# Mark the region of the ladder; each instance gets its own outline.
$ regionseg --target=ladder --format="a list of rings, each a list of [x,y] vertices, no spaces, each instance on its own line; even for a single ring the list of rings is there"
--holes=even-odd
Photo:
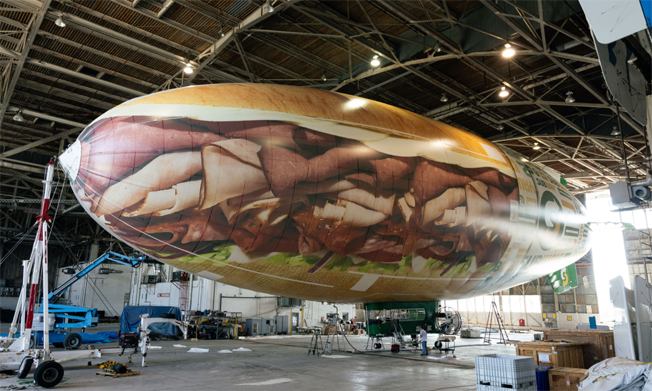
[[[321,337],[321,330],[317,328],[316,328],[312,330],[313,334],[309,347],[308,354],[309,356],[312,351],[313,355],[320,355],[324,348]]]
[[[495,301],[492,301],[490,310],[485,330],[484,343],[491,344],[491,337],[493,321],[494,316],[495,316],[497,327],[498,325],[498,331],[500,338],[499,344],[506,344],[509,340],[505,329],[504,324],[497,307]]]
[[[183,280],[183,278],[179,283],[179,307],[181,310],[183,315],[185,316],[187,315],[188,305],[188,291],[189,283],[187,279]]]
[[[337,342],[337,348],[340,353],[341,351],[339,337],[339,333],[341,326],[339,323],[339,317],[335,317],[334,321],[330,321],[328,325],[328,333],[326,334],[327,338],[323,348],[322,354],[332,354],[333,348],[334,343]]]

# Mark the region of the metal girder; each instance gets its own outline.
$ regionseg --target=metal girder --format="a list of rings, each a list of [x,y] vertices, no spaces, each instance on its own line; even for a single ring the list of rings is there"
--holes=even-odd
[[[86,45],[81,44],[48,32],[43,31],[39,31],[38,35],[63,43],[67,45],[90,53],[119,63],[124,64],[142,71],[150,73],[158,77],[165,78],[169,77],[170,75],[165,73],[119,57],[111,55],[103,51],[95,49]],[[37,51],[40,47],[33,46]]]
[[[321,58],[321,57],[314,55],[282,39],[265,35],[253,35],[252,38],[271,46],[300,60],[319,69],[325,70],[334,74],[343,74],[346,70]]]
[[[94,110],[88,107],[81,107],[78,105],[71,104],[63,102],[59,99],[55,99],[47,98],[43,96],[38,96],[34,94],[21,90],[15,88],[15,95],[19,95],[26,98],[48,103],[73,110],[86,112],[87,114],[99,116],[104,112],[99,110]],[[22,105],[18,102],[26,102],[26,100],[22,100],[15,96],[14,95],[13,100],[14,104]],[[19,82],[17,86],[20,87],[22,82]]]
[[[54,116],[49,114],[43,113],[29,109],[21,109],[22,113],[39,118],[75,127],[85,128],[86,124]],[[8,109],[12,111],[18,111],[20,108],[13,106],[9,106]]]
[[[54,0],[56,1],[95,17],[111,23],[128,30],[141,35],[150,39],[155,40],[178,50],[187,52],[190,54],[195,55],[199,53],[178,43],[165,38],[120,20],[107,15],[104,13],[96,11],[77,2],[72,0]]]
[[[72,57],[35,45],[33,45],[33,50],[62,59],[74,64],[81,65],[99,72],[96,78],[100,75],[107,75],[111,76],[134,83],[136,83],[147,87],[151,89],[155,88],[158,85],[124,74],[120,73],[112,69]],[[108,86],[114,88],[114,86]]]
[[[26,144],[25,145],[5,152],[0,155],[2,158],[11,156],[30,149],[37,146],[62,138],[66,138],[70,135],[83,130],[83,126],[82,128],[75,128],[67,130],[51,136]]]
[[[63,67],[52,64],[39,60],[31,58],[25,61],[28,63],[52,70],[78,78],[108,87],[137,96],[143,96],[148,94],[143,92],[142,92],[107,81],[101,79],[93,76],[88,75]]]
[[[437,30],[421,24],[416,24],[416,27],[439,41],[443,45],[447,47],[455,54],[461,57],[473,67],[483,70],[487,76],[497,81],[528,101],[536,101],[536,98],[532,94],[506,79],[493,69],[482,62],[473,57],[467,56],[459,50],[458,44]],[[411,14],[393,1],[389,0],[378,0],[395,13],[408,22],[418,20],[415,16]],[[547,113],[558,119],[581,135],[587,134],[583,129],[561,115],[549,106],[536,104]],[[619,155],[609,147],[594,139],[595,144],[617,156]],[[488,1],[482,0],[485,5]]]
[[[92,106],[108,110],[116,106],[107,102],[88,97],[88,96],[76,94],[76,93],[67,91],[67,90],[55,87],[49,87],[46,85],[25,79],[21,79],[18,83],[19,86],[39,91],[45,94],[49,94],[74,101],[84,104],[88,104]]]
[[[206,2],[201,2],[201,7],[196,4],[197,2],[185,0],[175,0],[177,4],[194,11],[200,14],[210,18],[218,22],[222,25],[225,25],[229,27],[236,26],[241,23],[240,19],[236,17],[214,7],[210,5]]]
[[[135,2],[135,4],[128,0],[110,0],[114,3],[120,5],[128,10],[136,12],[153,20],[158,22],[163,23],[180,31],[210,43],[214,42],[215,38],[203,33],[202,32],[165,17],[158,17],[156,12],[139,7],[137,7],[138,1]]]
[[[7,110],[16,85],[24,66],[27,55],[33,43],[37,33],[40,28],[41,24],[44,19],[50,4],[52,0],[43,0],[40,9],[37,13],[32,15],[29,25],[29,31],[24,39],[19,58],[13,71],[11,63],[7,65],[2,75],[2,91],[0,97],[0,127]]]
[[[178,67],[185,65],[186,61],[185,57],[173,54],[166,50],[154,46],[102,26],[98,25],[79,17],[63,13],[64,17],[69,26],[65,28],[72,28],[112,43],[143,54],[147,56]],[[51,20],[56,20],[60,15],[60,13],[49,12],[47,18]]]
[[[166,0],[162,5],[160,10],[157,14],[157,18],[159,18],[159,19],[174,5],[175,1],[173,0]]]
[[[89,87],[80,85],[79,84],[41,73],[42,72],[33,71],[29,69],[24,69],[24,74],[26,74],[37,77],[57,83],[80,90],[88,92],[93,95],[96,95],[115,100],[119,102],[123,102],[128,99],[126,98]],[[105,104],[112,104],[109,102],[102,102]]]
[[[615,106],[610,104],[596,103],[590,103],[578,102],[570,103],[563,101],[549,101],[536,100],[532,101],[509,101],[493,103],[482,103],[478,105],[481,107],[497,107],[520,106],[527,106],[531,105],[544,106],[559,106],[572,107],[595,108],[605,108],[610,109]]]
[[[480,0],[484,6],[491,11],[505,23],[538,50],[544,50],[543,43],[536,37],[534,37],[511,18],[507,17],[505,12],[495,3],[489,0]],[[556,58],[547,50],[543,54],[590,93],[601,102],[607,105],[609,102],[602,92],[598,90],[584,79],[565,63]],[[629,125],[641,134],[644,134],[643,128],[639,124],[632,120],[627,119],[623,117]],[[617,111],[614,105],[612,111]]]
[[[32,199],[10,198],[11,199],[4,198],[0,198],[0,203],[6,203],[29,204],[38,204],[42,203],[43,199]],[[69,205],[78,204],[78,201],[75,199],[52,199],[51,202],[53,204],[64,204]]]
[[[202,70],[211,63],[214,58],[228,45],[233,41],[236,35],[252,27],[271,16],[273,13],[266,13],[263,9],[265,5],[259,7],[237,25],[232,27],[230,31],[224,33],[224,37],[220,38],[211,44],[211,45],[195,58],[194,63],[197,65],[193,73],[184,80],[184,85],[189,85]],[[287,7],[301,0],[290,0],[276,6],[274,13],[280,12]],[[173,77],[176,77],[183,70],[179,70]]]

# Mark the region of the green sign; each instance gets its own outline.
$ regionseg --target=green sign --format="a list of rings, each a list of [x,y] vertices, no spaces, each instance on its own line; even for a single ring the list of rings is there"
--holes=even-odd
[[[559,294],[578,286],[577,274],[576,265],[572,264],[555,272],[548,275],[552,287],[555,293]]]

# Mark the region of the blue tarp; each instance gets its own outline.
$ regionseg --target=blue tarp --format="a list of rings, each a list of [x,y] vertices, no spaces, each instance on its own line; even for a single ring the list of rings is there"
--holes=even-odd
[[[160,317],[160,314],[175,314],[177,320],[181,320],[181,311],[179,307],[163,306],[125,306],[120,319],[120,330],[121,334],[128,333],[134,333],[138,332],[138,327],[140,323],[140,314],[148,314],[150,318]],[[179,330],[175,325],[169,324],[154,324],[149,327],[149,329],[158,334],[170,336],[176,336]]]
[[[98,332],[95,334],[100,335],[101,335],[113,340],[117,340],[119,339],[118,332],[116,331],[106,331],[102,332]]]

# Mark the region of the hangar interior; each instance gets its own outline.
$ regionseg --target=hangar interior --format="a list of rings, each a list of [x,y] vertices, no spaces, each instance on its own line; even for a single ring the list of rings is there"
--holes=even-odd
[[[335,1],[295,0],[0,0],[0,61],[2,89],[0,103],[0,333],[8,333],[24,280],[23,260],[29,259],[37,239],[46,164],[73,144],[81,132],[102,114],[130,100],[182,87],[242,83],[295,86],[365,98],[410,111],[484,138],[551,176],[588,209],[588,217],[628,227],[613,231],[573,265],[574,288],[558,293],[552,273],[489,295],[442,300],[439,306],[454,309],[467,328],[490,335],[506,328],[513,341],[530,341],[545,330],[574,330],[595,322],[613,328],[617,316],[602,307],[610,305],[609,280],[619,272],[631,289],[637,276],[649,282],[652,255],[650,141],[652,122],[652,46],[649,28],[630,34],[609,47],[596,39],[596,27],[586,18],[585,1],[513,0],[357,0]],[[215,281],[214,274],[192,274],[152,259],[137,266],[96,260],[111,252],[132,258],[135,249],[101,227],[80,203],[63,170],[55,165],[52,183],[48,284],[50,293],[84,270],[83,275],[59,296],[57,304],[97,309],[98,330],[113,331],[128,307],[176,307],[190,320],[190,315],[227,318],[238,325],[206,331],[206,338],[182,342],[189,347],[211,348],[206,356],[176,354],[171,341],[153,342],[164,349],[152,350],[141,376],[119,381],[145,389],[190,388],[205,389],[215,377],[228,389],[299,386],[307,387],[315,376],[314,388],[352,387],[357,389],[411,386],[426,389],[476,389],[474,356],[482,354],[516,354],[514,345],[492,345],[457,337],[456,361],[446,359],[448,351],[434,358],[388,352],[312,363],[304,358],[314,327],[330,339],[333,312],[350,325],[337,341],[344,351],[365,351],[373,337],[350,330],[368,328],[369,313],[361,303],[305,300],[244,289]],[[59,388],[101,389],[115,386],[75,361]],[[251,348],[251,356],[214,355],[219,349]],[[629,195],[624,201],[613,192],[623,187]],[[0,378],[1,386],[15,384],[15,377]],[[402,358],[379,370],[386,357]],[[501,316],[503,327],[496,326],[494,307]],[[252,326],[259,320],[263,329],[253,333]],[[613,0],[614,7],[634,2]],[[645,192],[639,198],[632,189]],[[627,24],[619,18],[613,25]]]

